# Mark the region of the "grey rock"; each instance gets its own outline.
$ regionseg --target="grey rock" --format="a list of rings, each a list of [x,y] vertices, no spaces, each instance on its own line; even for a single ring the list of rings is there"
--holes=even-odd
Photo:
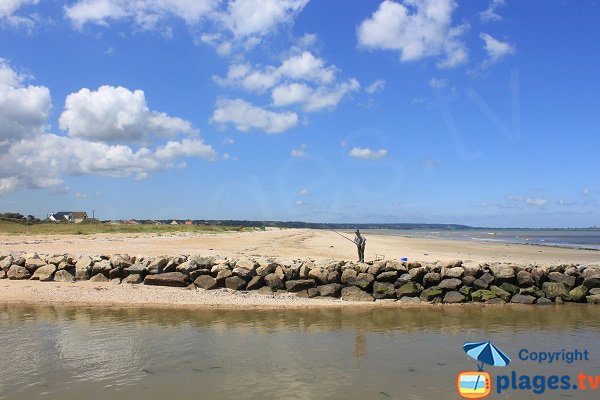
[[[225,280],[233,275],[232,271],[229,270],[229,269],[225,269],[218,272],[215,278],[220,286],[224,286],[225,282]]]
[[[47,265],[45,261],[39,258],[32,257],[25,260],[25,267],[29,272],[34,273],[37,269],[46,265]]]
[[[533,268],[531,272],[531,275],[536,285],[540,286],[549,279],[548,278],[546,271],[542,268],[537,267],[539,268]]]
[[[396,299],[396,290],[393,283],[386,282],[374,282],[373,287],[373,296],[377,299]]]
[[[342,288],[341,296],[342,300],[347,301],[366,301],[371,302],[375,300],[373,296],[366,292],[355,286],[351,286]]]
[[[171,272],[169,273],[165,273],[148,275],[144,280],[145,285],[167,286],[174,287],[184,287],[188,286],[189,282],[188,277],[181,273],[177,272]]]
[[[216,279],[209,275],[202,275],[195,279],[194,281],[194,285],[203,289],[209,290],[216,289],[220,286],[217,281]]]
[[[273,295],[273,291],[270,287],[266,286],[264,286],[262,287],[256,291],[257,294],[266,295]]]
[[[329,271],[325,269],[321,268],[314,268],[310,270],[309,274],[309,278],[312,278],[318,282],[316,283],[323,285],[328,283],[328,277]]]
[[[512,296],[512,294],[495,285],[491,285],[493,286],[490,286],[490,290],[496,295],[496,297],[501,299],[506,302],[509,302]]]
[[[48,264],[39,268],[37,268],[30,279],[32,280],[47,281],[52,281],[55,273],[57,269],[56,265],[52,264]]]
[[[494,264],[489,267],[493,274],[495,278],[496,282],[500,283],[505,282],[512,282],[516,279],[514,268],[511,266],[498,264]]]
[[[400,287],[405,284],[409,282],[411,282],[411,278],[410,274],[406,273],[403,273],[405,274],[400,275],[396,281],[395,284],[396,287]]]
[[[510,302],[512,303],[521,304],[534,304],[536,300],[535,296],[517,294],[513,296],[512,297]]]
[[[456,278],[448,278],[450,279],[445,279],[441,281],[438,285],[439,288],[446,290],[456,290],[461,286],[462,282],[460,279]]]
[[[436,286],[441,281],[441,277],[439,273],[431,272],[424,275],[422,283],[425,288]]]
[[[398,271],[393,270],[395,271],[390,271],[379,273],[376,277],[376,281],[381,282],[385,282],[392,283],[396,281],[398,277]]]
[[[64,269],[60,269],[55,273],[54,277],[54,281],[57,282],[73,282],[75,279],[74,275],[68,272],[68,271]]]
[[[462,278],[462,282],[464,286],[472,286],[474,285],[474,281],[478,279],[473,276],[467,275]]]
[[[259,276],[263,277],[268,275],[272,273],[276,270],[277,264],[273,262],[263,265],[259,265],[256,269],[256,274]]]
[[[473,288],[469,286],[464,286],[459,289],[459,293],[463,294],[469,300],[473,291]]]
[[[460,293],[456,291],[449,291],[451,292],[447,292],[444,296],[443,302],[446,303],[452,304],[457,303],[462,303],[466,301],[466,300],[465,296]]]
[[[588,293],[588,289],[585,286],[581,285],[570,290],[568,294],[572,301],[577,303],[584,302]]]
[[[232,276],[225,279],[225,287],[229,289],[236,290],[243,290],[246,286],[246,281],[240,277],[238,276]]]
[[[537,298],[541,298],[545,296],[544,292],[542,290],[535,286],[531,286],[526,288],[521,288],[519,293],[522,295],[530,295]]]
[[[411,280],[416,282],[418,281],[422,281],[423,277],[426,275],[427,271],[425,267],[419,267],[417,268],[409,269],[408,273],[410,274],[411,278]]]
[[[418,297],[423,289],[423,286],[417,283],[413,282],[408,282],[403,285],[399,287],[396,291],[397,298],[408,297]]]
[[[164,268],[167,264],[169,260],[166,256],[159,256],[155,258],[154,258],[147,267],[148,273],[153,274],[162,274]]]
[[[264,286],[264,281],[262,276],[258,275],[251,278],[247,285],[247,290],[257,290]]]
[[[24,267],[15,264],[10,267],[7,273],[7,276],[9,280],[21,280],[30,279],[31,275],[31,273]]]
[[[536,300],[536,304],[541,305],[553,305],[554,303],[550,299],[542,297]]]
[[[5,272],[7,272],[13,264],[13,257],[9,255],[1,261],[0,262],[0,268]]]
[[[489,290],[480,289],[475,291],[471,293],[471,297],[472,301],[477,302],[485,302],[489,300],[497,298],[496,294],[493,291]]]
[[[574,276],[572,276],[557,272],[551,272],[547,275],[550,281],[564,284],[568,289],[571,289],[575,287],[577,278]]]
[[[254,275],[254,270],[249,270],[245,268],[235,266],[237,267],[232,270],[233,275],[236,276],[240,277],[242,279],[247,282],[251,280]]]
[[[463,267],[451,267],[453,268],[448,268],[442,269],[442,278],[446,279],[447,278],[453,278],[460,279],[464,276],[464,272],[465,272]]]
[[[177,264],[173,262],[169,261],[169,262],[163,271],[167,272],[179,272],[188,275],[193,272],[200,268],[195,261],[189,260]],[[208,268],[210,267],[206,267],[205,271],[209,271]]]
[[[525,270],[522,270],[517,273],[517,282],[520,287],[524,287],[533,286],[535,282],[531,273]]]
[[[500,287],[501,289],[513,295],[519,294],[520,290],[520,289],[518,286],[511,284],[507,282],[505,282],[500,285]]]
[[[253,271],[256,269],[258,265],[252,260],[248,258],[241,258],[236,261],[236,262],[235,266],[241,268],[247,269],[248,270]]]
[[[600,295],[600,288],[592,288],[594,289],[590,289],[589,292],[590,295]]]
[[[420,297],[421,301],[433,301],[435,298],[443,296],[443,290],[437,287],[431,287],[424,289],[421,293],[419,297]]]
[[[310,288],[316,287],[316,282],[312,279],[307,279],[305,280],[294,280],[286,281],[285,283],[285,287],[288,292],[296,292]]]
[[[64,255],[55,255],[47,258],[47,263],[50,264],[57,266],[63,262],[67,261],[66,260],[66,256]]]
[[[492,305],[501,305],[506,304],[506,301],[502,299],[498,298],[495,298],[487,300],[483,303],[487,304]]]
[[[90,282],[109,282],[109,280],[104,274],[100,273],[98,273],[90,278]]]
[[[590,295],[586,297],[586,299],[587,303],[594,304],[600,304],[600,295]]]
[[[332,297],[336,298],[340,297],[342,289],[343,288],[341,284],[336,283],[332,283],[330,284],[322,285],[317,287],[319,295],[322,297]]]
[[[348,268],[343,271],[341,277],[341,283],[344,284],[348,285],[352,285],[358,275],[356,271]]]
[[[564,284],[555,282],[543,282],[542,289],[546,296],[545,297],[549,299],[553,300],[558,297],[564,300],[569,299],[568,291]]]
[[[275,290],[281,290],[285,289],[285,286],[282,279],[277,275],[273,273],[264,277],[264,281],[265,283],[270,289]]]
[[[407,305],[420,304],[421,302],[421,300],[417,297],[403,297],[398,300],[398,303],[406,304]]]
[[[219,273],[223,271],[231,271],[231,269],[229,265],[225,263],[226,264],[217,264],[210,268],[212,275],[215,276]]]

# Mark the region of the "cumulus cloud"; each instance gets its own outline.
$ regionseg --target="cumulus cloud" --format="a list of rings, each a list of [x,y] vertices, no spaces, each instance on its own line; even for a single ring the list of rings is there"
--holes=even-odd
[[[190,122],[179,118],[171,117],[164,113],[152,111],[147,106],[144,92],[140,90],[131,91],[122,87],[102,86],[96,91],[91,91],[86,88],[67,96],[64,112],[60,115],[59,124],[60,128],[68,131],[69,136],[113,143],[149,143],[155,136],[166,137],[173,136],[179,133],[190,134],[195,132]]]
[[[229,55],[234,48],[248,50],[260,43],[261,38],[283,26],[292,24],[296,17],[310,0],[139,0],[135,1],[121,0],[79,0],[65,8],[65,15],[76,29],[82,29],[87,25],[96,25],[108,27],[111,23],[126,20],[131,21],[136,28],[148,30],[161,29],[169,31],[167,20],[172,17],[182,19],[185,23],[199,31],[199,41],[213,46],[220,55]]]
[[[35,16],[26,16],[18,14],[17,12],[24,7],[30,5],[37,5],[40,0],[2,0],[0,3],[0,25],[6,25],[16,27],[23,26],[29,29],[33,28],[35,21]]]
[[[480,37],[484,42],[484,48],[488,55],[488,59],[483,63],[486,65],[490,65],[498,61],[506,56],[515,53],[515,48],[507,42],[503,42],[494,38],[490,35],[486,33],[481,33]]]
[[[482,22],[488,22],[501,21],[503,18],[495,11],[506,4],[506,0],[492,0],[486,9],[479,14]]]
[[[303,190],[300,190],[298,194],[301,196],[310,196],[311,194],[311,192],[310,191],[306,189],[301,189]]]
[[[46,87],[29,85],[25,87],[26,76],[19,74],[11,68],[5,60],[0,59],[0,142],[7,140],[18,139],[41,133],[44,131],[47,118],[51,110],[51,103],[50,92]]]
[[[233,124],[239,131],[261,130],[270,133],[280,133],[292,128],[298,124],[298,114],[291,112],[274,112],[254,105],[241,99],[219,99],[217,103],[211,119],[214,122],[220,124]]]
[[[452,26],[452,14],[457,4],[452,0],[424,0],[420,1],[406,0],[401,3],[390,0],[384,0],[373,14],[359,25],[357,32],[359,46],[369,49],[378,49],[396,51],[400,52],[400,60],[404,62],[418,60],[426,57],[439,56],[443,57],[438,64],[440,68],[457,66],[466,62],[468,58],[468,52],[465,45],[461,40],[461,36],[469,27],[465,25],[457,26]]]
[[[549,201],[546,199],[526,196],[525,197],[521,196],[511,195],[506,198],[510,204],[510,205],[515,206],[521,208],[524,206],[533,206],[542,208],[545,207],[548,202]]]
[[[346,82],[343,82],[332,87],[320,86],[316,88],[312,88],[304,84],[295,83],[276,87],[272,92],[272,96],[273,104],[278,107],[286,106],[294,104],[301,104],[305,112],[312,112],[335,108],[344,96],[359,89],[360,85],[355,79],[351,79]]]
[[[383,149],[376,150],[368,148],[355,147],[348,153],[352,157],[363,159],[379,159],[387,156],[389,150]]]
[[[218,157],[213,148],[202,141],[197,132],[187,122],[148,110],[141,94],[118,88],[125,97],[137,99],[137,107],[127,108],[129,115],[121,117],[110,111],[112,96],[105,97],[107,107],[103,108],[88,90],[82,103],[75,102],[76,106],[67,105],[67,110],[73,112],[60,120],[72,136],[61,136],[48,132],[46,120],[52,105],[48,88],[41,86],[25,86],[24,82],[27,78],[17,73],[4,60],[0,63],[0,194],[16,190],[23,187],[36,188],[55,188],[63,183],[63,175],[96,175],[114,177],[132,176],[137,179],[143,179],[152,172],[181,165],[180,160],[191,157],[214,161]],[[173,132],[181,132],[194,134],[181,140],[171,140],[164,144],[152,140],[153,146],[135,148],[125,144],[110,144],[105,142],[130,141],[142,138],[138,133],[147,131],[135,128],[141,124],[154,134],[169,134]],[[103,125],[94,112],[98,112],[108,125]],[[127,135],[119,133],[115,136],[113,129],[128,131]],[[74,121],[77,116],[83,121]],[[92,103],[86,103],[92,97]]]
[[[380,91],[384,89],[386,81],[384,80],[378,79],[371,84],[366,87],[365,91],[370,94],[373,94]]]

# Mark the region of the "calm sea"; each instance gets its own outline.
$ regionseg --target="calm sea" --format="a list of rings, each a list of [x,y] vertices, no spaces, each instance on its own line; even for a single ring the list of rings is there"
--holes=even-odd
[[[586,249],[600,250],[600,230],[492,230],[481,230],[476,230],[372,230],[369,232],[376,233],[421,238],[477,241],[536,245]]]
[[[581,372],[591,376],[600,376],[600,313],[595,305],[536,306],[391,308],[259,311],[187,310],[127,310],[54,307],[0,306],[0,399],[36,399],[67,400],[96,399],[171,400],[198,399],[324,399],[427,400],[458,399],[456,380],[458,372],[477,370],[476,362],[464,353],[462,346],[465,341],[491,341],[513,359],[506,368],[486,366],[495,388],[498,375],[569,375],[573,380]],[[599,399],[600,388],[597,392],[572,390],[547,391],[542,395],[516,390],[491,395],[489,399]],[[570,363],[560,361],[549,364],[518,360],[521,349],[533,352],[589,351],[589,360]]]

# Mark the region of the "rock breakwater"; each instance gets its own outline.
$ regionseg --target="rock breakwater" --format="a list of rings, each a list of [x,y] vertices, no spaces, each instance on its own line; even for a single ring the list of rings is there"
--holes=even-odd
[[[491,304],[517,303],[522,304],[558,304],[567,302],[600,304],[600,265],[556,264],[552,265],[493,263],[475,263],[461,260],[430,263],[385,260],[363,263],[333,260],[210,257],[199,255],[183,255],[150,257],[121,254],[114,255],[78,256],[67,254],[46,255],[20,252],[0,252],[0,279],[52,281],[66,282],[80,280],[121,284],[137,284],[195,288],[210,290],[224,288],[240,291],[255,291],[266,295],[283,291],[307,298],[338,298],[349,301],[396,301],[409,304],[424,303],[460,303],[473,302]]]

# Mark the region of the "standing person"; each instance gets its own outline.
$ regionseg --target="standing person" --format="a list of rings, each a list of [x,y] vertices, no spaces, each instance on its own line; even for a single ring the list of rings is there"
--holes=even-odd
[[[360,262],[364,262],[364,254],[366,243],[366,238],[365,238],[361,235],[359,230],[358,229],[355,231],[355,235],[354,242],[357,246],[359,259],[358,261]]]

